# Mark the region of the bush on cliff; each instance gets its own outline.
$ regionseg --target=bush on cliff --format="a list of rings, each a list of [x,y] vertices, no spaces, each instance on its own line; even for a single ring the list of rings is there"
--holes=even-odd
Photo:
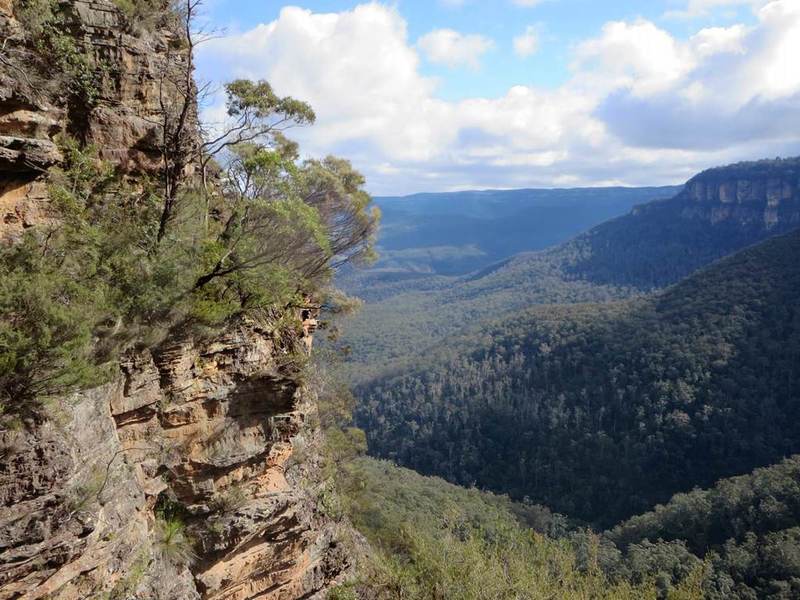
[[[226,148],[226,169],[217,183],[182,181],[162,237],[164,200],[160,178],[128,178],[97,158],[96,150],[68,139],[62,141],[63,164],[49,173],[52,220],[27,232],[20,243],[0,250],[0,405],[14,412],[47,395],[59,395],[100,382],[111,372],[114,358],[127,347],[157,344],[169,331],[189,335],[217,327],[232,317],[303,305],[308,294],[327,286],[334,269],[345,263],[370,259],[378,215],[363,187],[364,179],[345,161],[333,158],[300,162],[296,145],[274,134]],[[250,95],[245,99],[229,93],[229,102],[257,102],[252,93],[269,87],[238,86]]]

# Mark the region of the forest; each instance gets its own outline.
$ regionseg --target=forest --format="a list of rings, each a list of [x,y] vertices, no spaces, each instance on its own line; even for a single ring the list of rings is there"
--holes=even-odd
[[[380,275],[363,281],[371,284],[363,310],[342,325],[343,334],[338,343],[351,353],[347,367],[354,382],[362,382],[391,371],[401,371],[418,350],[446,342],[450,336],[472,330],[476,334],[490,322],[507,315],[509,319],[533,305],[603,302],[641,296],[677,282],[699,268],[768,237],[791,231],[796,225],[796,202],[786,202],[786,215],[768,228],[763,219],[764,201],[741,205],[732,217],[717,222],[712,214],[720,205],[696,202],[683,191],[670,198],[637,206],[628,214],[606,221],[565,242],[545,250],[520,253],[462,277],[439,276],[394,280]],[[795,159],[740,164],[702,172],[691,181],[712,183],[725,174],[728,178],[761,176],[765,173],[783,173],[787,181],[798,178]]]
[[[4,212],[0,245],[0,597],[123,600],[278,599],[383,600],[793,600],[800,592],[800,158],[765,160],[706,170],[680,186],[465,191],[372,199],[366,177],[347,158],[305,155],[322,147],[298,131],[327,113],[257,77],[224,81],[215,93],[220,123],[206,121],[211,85],[198,79],[197,45],[211,40],[200,0],[0,0],[0,197]],[[312,10],[287,9],[299,24]]]
[[[720,261],[653,297],[610,303],[534,307],[472,333],[452,339],[420,357],[415,366],[398,375],[379,378],[358,388],[357,421],[367,432],[371,452],[428,474],[436,474],[463,485],[475,485],[529,499],[603,528],[666,500],[674,493],[763,466],[799,450],[796,405],[800,381],[800,317],[797,300],[800,290],[800,271],[795,258],[800,251],[800,234],[794,233],[765,242]]]
[[[519,598],[624,598],[736,600],[795,598],[800,591],[800,457],[794,456],[778,464],[737,477],[721,480],[713,488],[674,495],[668,502],[598,534],[540,505],[512,501],[506,496],[453,485],[435,477],[426,477],[388,462],[362,457],[349,461],[336,477],[346,512],[377,551],[364,568],[361,578],[336,591],[340,598],[363,587],[385,592],[385,597],[429,598],[439,593],[448,598],[487,598],[513,594]]]

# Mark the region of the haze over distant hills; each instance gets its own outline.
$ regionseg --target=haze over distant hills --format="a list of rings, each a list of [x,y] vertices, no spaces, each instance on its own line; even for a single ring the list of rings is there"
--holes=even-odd
[[[339,281],[342,286],[365,299],[377,299],[403,290],[424,288],[437,285],[437,276],[463,275],[483,268],[520,252],[538,250],[557,244],[597,224],[628,212],[636,205],[673,196],[679,191],[679,186],[636,188],[613,187],[599,188],[493,190],[424,194],[401,197],[378,197],[376,201],[383,213],[379,242],[380,259],[370,270],[351,272]]]
[[[421,280],[369,280],[370,275],[351,288],[358,293],[365,288],[366,307],[348,323],[343,341],[353,349],[350,368],[355,380],[364,381],[376,373],[402,369],[401,360],[462,331],[479,328],[481,322],[539,304],[609,301],[639,295],[675,282],[708,263],[761,240],[796,228],[800,223],[800,158],[739,164],[707,171],[693,178],[671,198],[637,206],[625,215],[602,223],[568,241],[540,252],[524,252],[470,274],[456,277],[436,276]]]

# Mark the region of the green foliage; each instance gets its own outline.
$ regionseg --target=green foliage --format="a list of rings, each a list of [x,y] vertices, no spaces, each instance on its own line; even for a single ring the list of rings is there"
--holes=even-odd
[[[194,548],[194,544],[187,532],[185,526],[181,520],[176,518],[167,519],[158,517],[155,524],[154,533],[154,547],[156,555],[162,560],[176,566],[184,566],[189,565],[195,561],[197,557]]]
[[[800,313],[796,310],[800,289],[800,272],[795,258],[800,252],[800,234],[795,233],[766,242],[724,260],[651,299],[612,304],[536,307],[425,352],[405,373],[376,380],[356,390],[360,400],[356,422],[367,431],[371,451],[426,473],[436,473],[466,486],[473,483],[547,505],[558,511],[605,526],[667,500],[673,493],[764,465],[800,449],[796,402],[800,388]]]
[[[634,579],[655,574],[664,589],[686,573],[687,568],[698,568],[705,556],[703,583],[708,598],[775,598],[790,597],[800,589],[799,571],[800,557],[800,457],[794,456],[776,465],[756,470],[752,474],[721,480],[710,490],[699,490],[675,495],[668,503],[623,522],[603,535],[624,552],[609,558],[608,569]]]
[[[0,309],[4,317],[0,324],[0,387],[2,391],[2,402],[8,409],[21,408],[36,396],[63,393],[77,387],[92,385],[102,381],[106,369],[95,363],[92,348],[94,322],[100,318],[105,302],[101,290],[83,287],[75,276],[82,266],[74,261],[51,260],[51,254],[42,254],[40,245],[33,234],[28,234],[20,244],[0,251]]]
[[[248,181],[240,190],[232,183],[211,197],[209,190],[184,185],[177,196],[162,240],[163,202],[159,181],[138,180],[135,187],[97,158],[93,149],[66,138],[62,143],[63,165],[49,173],[54,222],[27,233],[22,243],[0,250],[0,315],[0,389],[5,410],[19,410],[35,398],[65,393],[102,382],[118,354],[131,346],[156,345],[171,331],[200,336],[243,314],[256,317],[266,311],[295,315],[290,306],[302,305],[306,297],[326,287],[333,270],[342,263],[360,260],[369,254],[377,218],[369,209],[369,196],[362,190],[363,178],[344,161],[298,162],[296,145],[276,136],[274,146],[236,145],[227,182]],[[239,82],[231,88],[247,95],[238,106],[254,106],[262,118],[268,110],[298,111],[297,119],[312,118],[287,99],[257,99],[265,86]],[[287,351],[286,357],[296,362],[297,355]]]
[[[113,0],[113,2],[125,16],[130,23],[136,23],[140,24],[143,22],[149,25],[157,21],[158,17],[169,10],[169,0]]]
[[[360,458],[342,471],[339,483],[347,500],[351,518],[377,551],[362,567],[359,580],[342,594],[364,587],[376,598],[464,598],[468,599],[505,598],[535,599],[554,598],[606,598],[655,599],[658,593],[652,583],[635,584],[609,579],[592,559],[582,568],[570,543],[565,540],[555,540],[527,528],[514,513],[526,511],[505,498],[457,487],[435,478],[427,478],[384,462]],[[674,591],[684,594],[681,598],[703,598],[702,593],[690,587],[691,581],[677,585]]]
[[[104,65],[96,64],[93,57],[83,48],[79,47],[74,39],[63,31],[60,25],[50,22],[43,26],[42,33],[37,42],[37,50],[40,55],[52,57],[51,68],[53,73],[59,74],[65,79],[67,92],[76,102],[81,103],[84,108],[90,108],[96,104],[99,94]]]
[[[42,77],[43,84],[51,87],[55,93],[62,94],[66,91],[67,100],[84,110],[93,106],[97,102],[101,81],[106,68],[104,64],[98,64],[93,55],[70,35],[67,29],[63,9],[56,0],[17,0],[15,4],[15,13],[23,27],[36,56],[35,65],[31,65]]]
[[[57,4],[54,0],[14,0],[14,12],[17,19],[29,36],[35,39],[41,36],[46,25],[54,20]]]
[[[228,115],[232,117],[238,117],[246,115],[253,120],[268,119],[277,114],[282,121],[291,121],[301,125],[314,123],[315,115],[312,108],[306,103],[289,97],[279,97],[268,82],[262,80],[257,82],[241,79],[226,84]]]
[[[155,522],[153,530],[153,538],[154,553],[156,557],[175,566],[188,566],[196,560],[197,556],[194,550],[194,542],[187,530],[185,522],[189,514],[184,506],[162,494],[158,499],[155,509]]]
[[[354,584],[350,583],[340,585],[336,586],[329,591],[327,596],[327,600],[359,600]]]

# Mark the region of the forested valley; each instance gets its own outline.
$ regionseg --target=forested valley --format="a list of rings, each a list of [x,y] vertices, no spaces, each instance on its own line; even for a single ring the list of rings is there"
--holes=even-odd
[[[563,543],[580,573],[604,577],[606,590],[617,584],[648,586],[657,597],[792,598],[800,594],[800,499],[798,407],[800,392],[800,220],[795,195],[782,202],[765,200],[764,191],[778,180],[797,186],[799,160],[793,159],[740,164],[700,173],[671,199],[650,202],[548,250],[519,254],[469,275],[441,279],[436,285],[399,284],[369,303],[348,325],[340,345],[353,350],[345,370],[355,382],[355,423],[366,432],[367,453],[472,490],[518,529],[532,529]],[[446,555],[449,543],[435,537],[454,522],[421,502],[430,492],[391,494],[400,477],[406,490],[415,487],[392,463],[361,459],[350,467],[341,488],[358,508],[367,494],[380,494],[383,511],[372,511],[364,528],[395,554],[435,570],[432,556]],[[398,540],[393,522],[424,524],[432,539]],[[495,524],[461,514],[480,539],[492,538]],[[468,504],[457,487],[437,487],[456,505]],[[438,484],[420,479],[417,484],[426,490]],[[414,585],[425,585],[424,575],[417,574]],[[649,592],[641,588],[631,593],[645,598]],[[491,549],[476,551],[486,561]],[[355,509],[356,523],[365,515]]]
[[[381,24],[401,39],[388,54],[408,60],[414,89],[437,86],[417,65],[425,36],[410,46],[399,3],[368,2],[336,14],[289,6],[249,33],[216,36],[220,19],[265,20],[264,14],[202,0],[0,0],[0,600],[795,600],[800,587],[800,157],[761,160],[705,170],[681,186],[619,187],[657,172],[629,173],[649,161],[604,157],[591,157],[589,170],[531,178],[519,168],[568,168],[571,152],[535,152],[515,138],[512,156],[493,156],[494,185],[599,182],[603,187],[496,189],[375,198],[358,162],[391,146],[425,164],[378,159],[365,173],[390,181],[417,176],[443,190],[463,189],[463,182],[440,180],[457,164],[478,174],[493,161],[485,146],[522,132],[483,131],[508,119],[502,111],[485,123],[475,115],[495,100],[453,102],[433,96],[406,97],[391,86],[391,103],[371,92],[388,73],[365,69],[384,53]],[[302,70],[277,60],[278,72],[250,77],[242,41],[261,55],[301,50]],[[368,113],[364,123],[333,117],[327,87],[334,80],[349,87],[334,103]],[[370,130],[384,121],[411,131],[381,139],[335,137]],[[421,107],[442,122],[428,132],[407,118]],[[365,36],[370,43],[341,59],[335,45]],[[427,144],[446,138],[439,154],[412,148],[417,136]],[[516,85],[501,103],[537,95]],[[286,74],[314,83],[284,92]],[[225,80],[202,80],[211,62]],[[689,173],[686,163],[655,182]],[[335,59],[318,78],[315,61]],[[319,109],[303,98],[317,86]],[[493,41],[464,37],[494,52]]]
[[[475,484],[545,504],[554,509],[605,527],[669,498],[672,493],[696,485],[708,486],[719,478],[748,471],[800,450],[796,401],[800,390],[800,264],[800,233],[792,233],[744,251],[707,268],[654,297],[605,304],[541,305],[490,325],[475,334],[456,337],[419,357],[414,368],[398,376],[379,379],[356,391],[361,397],[357,420],[368,433],[371,451],[426,473],[435,473],[462,484]]]

